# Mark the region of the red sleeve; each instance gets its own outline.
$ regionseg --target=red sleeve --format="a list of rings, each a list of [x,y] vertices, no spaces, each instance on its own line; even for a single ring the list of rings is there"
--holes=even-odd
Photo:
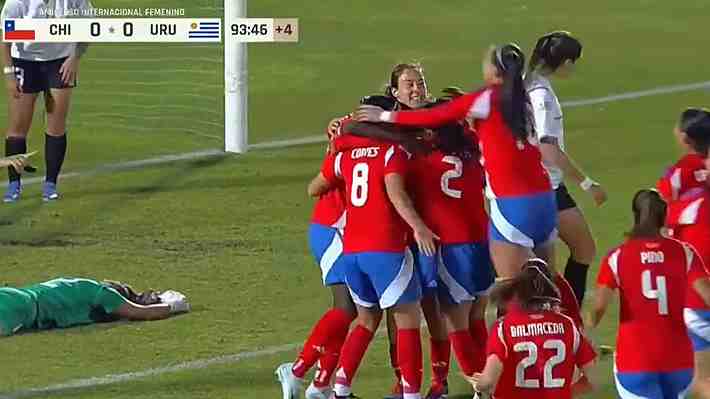
[[[397,145],[393,145],[388,148],[385,154],[385,160],[384,175],[392,174],[392,173],[401,175],[406,176],[408,160],[408,154]]]
[[[340,177],[336,171],[336,160],[338,160],[342,157],[342,153],[338,153],[336,154],[328,154],[324,160],[321,167],[321,172],[327,181],[332,185],[338,185]]]
[[[581,368],[583,366],[588,364],[595,359],[597,355],[592,346],[589,342],[587,338],[582,335],[581,334],[580,345],[575,355],[575,362],[577,366]]]
[[[670,167],[667,171],[657,182],[656,187],[659,192],[664,200],[669,201],[674,200],[673,195],[673,189],[671,185],[671,181],[670,177],[674,171],[676,167]]]
[[[506,344],[505,339],[503,328],[503,317],[495,322],[490,331],[486,347],[487,356],[495,355],[503,362],[507,359],[508,355],[508,349]]]
[[[689,259],[688,272],[688,283],[691,285],[699,279],[709,277],[706,267],[702,259],[698,254],[693,247],[687,244],[683,244],[685,251],[686,255],[686,259]]]
[[[434,128],[453,122],[465,120],[477,98],[482,97],[481,93],[489,92],[485,90],[464,95],[453,100],[431,108],[411,111],[402,111],[393,113],[393,122],[401,125],[418,126]]]
[[[618,264],[618,257],[620,252],[619,248],[605,257],[602,262],[600,266],[599,273],[597,279],[597,286],[604,286],[613,289],[617,289],[618,287],[617,278],[612,268],[612,264],[614,264],[614,269],[617,270]]]

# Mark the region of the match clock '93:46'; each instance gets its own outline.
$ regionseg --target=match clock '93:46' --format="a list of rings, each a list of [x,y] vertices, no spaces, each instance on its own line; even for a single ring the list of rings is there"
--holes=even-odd
[[[233,38],[240,42],[298,42],[298,19],[294,18],[275,19],[263,18],[239,18],[230,23],[230,33]]]

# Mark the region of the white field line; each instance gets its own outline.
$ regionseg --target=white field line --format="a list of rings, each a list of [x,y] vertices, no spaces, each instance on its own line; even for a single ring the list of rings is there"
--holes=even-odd
[[[193,160],[208,157],[229,155],[219,150],[206,150],[180,154],[161,156],[147,159],[109,164],[86,171],[65,173],[61,175],[61,179],[83,176],[89,176],[103,173],[127,170],[179,161]],[[710,90],[710,81],[678,85],[663,86],[646,90],[630,92],[589,99],[575,100],[563,102],[562,107],[571,108],[640,98],[650,96],[692,91],[704,89]],[[292,139],[280,140],[252,144],[248,147],[254,150],[277,149],[323,142],[327,141],[325,135],[319,135]],[[42,181],[41,177],[23,178],[23,184],[27,185],[36,184]]]
[[[301,343],[292,343],[283,345],[269,347],[261,350],[249,351],[180,363],[176,365],[120,374],[111,374],[106,376],[72,380],[64,383],[6,393],[0,393],[0,399],[19,399],[51,394],[73,389],[88,388],[142,379],[147,377],[182,371],[202,369],[215,365],[236,363],[247,359],[277,354],[291,351],[299,347]],[[119,163],[103,166],[90,171],[69,173],[62,176],[63,178],[89,175],[103,172],[125,170],[184,160],[192,160],[205,157],[224,156],[222,150],[208,150],[182,154],[165,156],[143,160]],[[573,107],[591,105],[658,95],[704,89],[710,89],[710,81],[690,84],[667,86],[641,91],[631,92],[584,100],[571,101],[561,104],[566,107]],[[290,140],[274,141],[250,145],[251,149],[265,149],[280,148],[325,141],[325,135]],[[39,182],[41,178],[24,179],[26,184],[31,184]],[[380,328],[378,335],[383,332]]]

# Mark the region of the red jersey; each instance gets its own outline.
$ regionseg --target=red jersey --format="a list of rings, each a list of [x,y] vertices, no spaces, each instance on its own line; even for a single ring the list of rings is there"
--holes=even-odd
[[[312,214],[311,223],[342,229],[345,227],[346,218],[344,194],[344,187],[341,183],[339,186],[328,191],[320,196],[315,205]]]
[[[497,321],[494,325],[487,344],[487,354],[497,356],[503,364],[503,372],[496,386],[494,399],[572,399],[571,389],[575,368],[585,366],[595,359],[596,355],[590,344],[583,336],[570,318],[555,311],[545,311],[531,313],[512,307],[506,315]]]
[[[473,121],[473,127],[477,133],[482,155],[482,162],[485,168],[487,181],[486,192],[490,198],[532,195],[551,191],[550,179],[542,163],[541,155],[535,138],[531,136],[526,140],[517,140],[506,124],[500,111],[499,87],[491,87],[461,96],[453,100],[431,108],[412,111],[392,112],[392,121],[397,124],[428,127],[435,128],[454,121]]]
[[[409,227],[399,215],[390,201],[386,191],[384,179],[386,175],[394,173],[405,176],[408,157],[407,153],[396,145],[370,141],[369,146],[350,149],[327,157],[322,168],[322,173],[331,184],[337,184],[341,179],[345,184],[346,211],[348,219],[344,235],[344,253],[367,252],[402,252],[407,246]]]
[[[657,188],[664,199],[668,202],[678,200],[685,192],[694,188],[704,187],[708,173],[705,168],[704,161],[701,155],[691,153],[684,156],[674,165],[667,169],[666,173],[657,181]]]
[[[456,244],[482,242],[487,241],[488,218],[484,206],[483,190],[484,180],[482,168],[476,160],[463,161],[457,156],[445,155],[438,150],[428,155],[415,157],[410,163],[407,187],[413,198],[417,209],[424,221],[439,237],[442,244]]]
[[[705,274],[701,261],[690,246],[674,239],[659,237],[655,238],[632,238],[609,253],[602,262],[597,281],[597,285],[619,290],[620,304],[620,323],[617,337],[616,368],[623,372],[669,372],[693,367],[693,353],[683,316],[688,285]]]
[[[706,268],[710,261],[710,194],[704,189],[698,189],[691,195],[690,191],[683,195],[685,198],[671,202],[668,209],[666,223],[675,239],[688,243],[695,249]],[[690,283],[688,290],[686,307],[694,309],[701,309],[706,310],[710,309]]]

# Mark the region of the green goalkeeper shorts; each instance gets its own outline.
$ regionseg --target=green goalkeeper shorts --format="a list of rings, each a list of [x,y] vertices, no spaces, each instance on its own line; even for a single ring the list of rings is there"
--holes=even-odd
[[[33,295],[25,291],[13,288],[3,287],[0,290],[0,336],[9,336],[21,330],[33,328],[35,324],[37,315],[37,303]]]

